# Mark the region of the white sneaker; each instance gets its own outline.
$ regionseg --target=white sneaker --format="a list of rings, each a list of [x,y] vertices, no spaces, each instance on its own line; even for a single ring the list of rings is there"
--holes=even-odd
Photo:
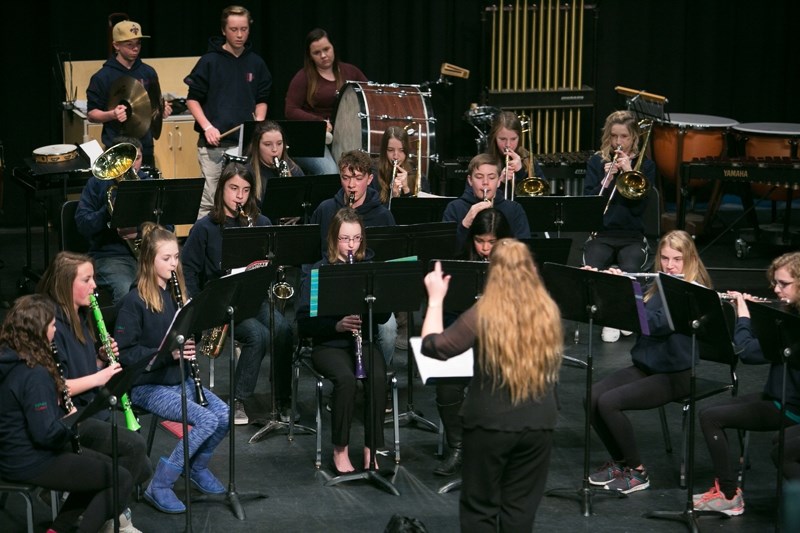
[[[603,327],[601,334],[601,337],[604,342],[610,343],[617,342],[620,337],[620,330],[615,328]]]
[[[633,334],[633,332],[628,330],[620,330],[622,336],[628,337],[629,336]]]

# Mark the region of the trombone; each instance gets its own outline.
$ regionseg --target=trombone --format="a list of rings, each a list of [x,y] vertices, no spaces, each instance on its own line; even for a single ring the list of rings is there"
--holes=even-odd
[[[611,192],[603,213],[605,215],[614,196],[615,192],[619,191],[620,195],[629,200],[639,200],[645,197],[650,187],[648,179],[640,170],[649,141],[652,130],[652,120],[643,120],[639,122],[639,130],[646,129],[646,134],[634,168],[633,170],[623,172],[617,177],[614,188]],[[609,170],[609,174],[613,169],[613,164]],[[605,187],[602,187],[600,194],[602,194]],[[616,154],[613,161],[616,162]]]
[[[550,187],[548,182],[542,177],[535,176],[535,170],[533,152],[533,134],[531,126],[531,118],[527,115],[523,114],[518,117],[522,127],[522,133],[528,133],[528,176],[520,182],[519,186],[520,190],[516,195],[525,197],[540,196],[546,195]],[[512,186],[511,201],[515,198],[515,184],[512,180]]]
[[[422,186],[422,176],[421,172],[422,166],[422,159],[421,148],[422,134],[420,125],[417,121],[412,121],[405,126],[404,129],[408,135],[412,135],[416,134],[417,138],[416,142],[417,146],[416,178],[413,193],[413,197],[418,197]],[[416,126],[416,131],[412,126]]]

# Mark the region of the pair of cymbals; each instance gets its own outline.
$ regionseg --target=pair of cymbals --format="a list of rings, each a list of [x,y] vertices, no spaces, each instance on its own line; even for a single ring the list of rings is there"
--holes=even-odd
[[[119,105],[125,105],[128,117],[121,125],[121,129],[124,134],[137,138],[142,138],[149,129],[156,140],[160,137],[164,110],[164,101],[161,95],[160,86],[157,80],[151,82],[149,89],[145,90],[142,84],[137,80],[129,76],[122,76],[113,82],[109,95],[108,110],[112,109]]]

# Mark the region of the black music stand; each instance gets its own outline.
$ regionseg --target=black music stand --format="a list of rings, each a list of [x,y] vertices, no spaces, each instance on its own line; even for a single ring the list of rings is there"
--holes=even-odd
[[[547,492],[547,496],[575,499],[581,502],[581,512],[586,518],[592,514],[592,495],[596,493],[623,498],[627,495],[591,486],[589,482],[590,468],[591,410],[593,359],[593,328],[595,324],[649,334],[639,283],[628,277],[550,263],[546,263],[543,272],[544,282],[551,296],[558,305],[563,319],[589,323],[589,337],[586,363],[583,484],[581,489],[554,489]]]
[[[800,364],[798,357],[800,353],[800,316],[781,309],[776,309],[767,305],[748,301],[747,305],[750,312],[753,330],[759,341],[764,357],[772,363],[781,364],[783,368],[782,379],[782,391],[780,417],[781,421],[785,420],[786,406],[786,384],[788,376],[788,367],[798,368]],[[776,531],[780,530],[783,502],[782,494],[783,490],[783,462],[785,441],[785,424],[782,422],[779,432],[778,455],[776,489],[777,502],[776,517]]]
[[[365,228],[369,247],[375,254],[374,260],[383,261],[405,257],[415,257],[424,264],[434,257],[450,259],[452,255],[442,256],[442,250],[452,251],[451,245],[455,231],[456,222],[433,222],[419,224],[369,227]],[[404,424],[419,423],[423,429],[438,432],[438,426],[424,417],[423,413],[414,408],[413,397],[413,381],[415,370],[415,360],[410,356],[407,360],[407,380],[408,386],[406,411],[398,414],[398,421]],[[414,329],[413,310],[408,310],[407,341],[410,341]]]
[[[370,375],[374,370],[374,364],[373,313],[390,313],[397,309],[418,309],[422,301],[423,291],[421,263],[417,261],[409,261],[388,263],[363,263],[348,265],[345,269],[340,265],[330,265],[319,269],[318,316],[333,316],[357,314],[366,315],[369,334],[368,369]],[[373,429],[369,444],[370,454],[370,466],[366,471],[349,473],[331,478],[324,485],[330,486],[349,481],[363,479],[367,480],[399,497],[399,492],[392,483],[379,475],[379,471],[375,469],[376,457],[376,446],[375,437],[378,431],[382,431],[382,427]],[[374,418],[375,402],[370,385],[368,395],[370,424]],[[347,287],[351,290],[341,291],[341,287]]]
[[[125,367],[122,371],[115,375],[103,386],[98,388],[93,400],[77,414],[75,421],[71,426],[74,434],[79,435],[79,424],[104,409],[110,409],[112,464],[113,501],[114,509],[119,509],[119,471],[118,448],[118,427],[116,417],[116,411],[121,409],[120,398],[131,389],[135,381],[144,370],[148,363],[148,359],[143,359],[132,365]],[[119,514],[114,512],[114,531],[119,531]]]
[[[488,272],[489,262],[483,261],[435,260],[431,260],[429,266],[432,271],[437,261],[441,263],[442,271],[451,277],[448,290],[443,303],[443,310],[452,313],[460,314],[468,309],[478,301],[482,294]],[[443,494],[460,487],[463,479],[459,478],[448,482],[441,486],[437,492]],[[468,377],[462,378],[468,382]]]
[[[161,225],[162,219],[169,224],[187,224],[196,221],[204,184],[203,178],[191,178],[187,179],[171,179],[124,181],[119,182],[114,203],[114,208],[110,223],[111,228],[137,227],[145,221],[155,222]]]
[[[320,233],[318,225],[307,225],[293,226],[268,226],[245,228],[227,228],[223,230],[222,251],[222,268],[225,270],[242,267],[258,260],[269,260],[271,265],[276,265],[274,280],[268,283],[270,342],[270,376],[272,387],[270,419],[250,438],[249,443],[255,443],[268,436],[271,431],[285,428],[289,429],[288,440],[293,440],[295,428],[312,434],[316,432],[312,428],[294,423],[294,408],[288,423],[280,420],[276,401],[275,328],[274,316],[275,312],[275,301],[274,284],[280,281],[276,277],[282,275],[284,266],[300,265],[315,262],[319,259]]]
[[[429,197],[397,197],[392,199],[392,207],[391,211],[397,224],[414,224],[436,222],[441,222],[447,206],[450,202],[456,199],[455,197]]]
[[[553,263],[567,265],[572,242],[572,238],[536,238],[532,239],[521,239],[528,247],[533,257],[535,263],[540,272],[543,270],[545,263]]]
[[[234,335],[235,321],[252,317],[256,315],[265,296],[263,292],[267,287],[274,273],[274,266],[265,267],[226,276],[210,281],[199,294],[189,301],[178,313],[162,344],[159,356],[171,357],[170,351],[179,347],[182,351],[184,341],[191,333],[208,329],[229,321],[231,339]],[[230,378],[231,394],[229,400],[229,487],[226,496],[234,514],[240,521],[246,518],[239,498],[264,498],[268,496],[260,493],[242,494],[237,493],[235,481],[235,459],[234,402],[233,393],[235,386],[235,349],[231,342],[230,361]],[[187,515],[190,514],[189,489],[188,443],[184,437],[185,476],[187,480]],[[182,405],[184,410],[183,427],[184,436],[188,435],[186,416],[185,380],[182,392]],[[187,517],[187,529],[191,527],[189,515]],[[180,358],[181,370],[183,375],[183,357]]]
[[[694,509],[693,497],[694,477],[695,396],[696,390],[696,361],[699,351],[698,341],[705,341],[720,349],[731,350],[730,357],[733,358],[731,342],[720,343],[720,339],[730,338],[719,294],[715,291],[694,283],[687,282],[661,272],[656,280],[670,328],[676,333],[692,336],[692,359],[688,408],[689,413],[687,421],[688,427],[686,469],[686,502],[684,511],[655,511],[644,514],[648,518],[656,518],[680,521],[684,523],[692,533],[698,532],[697,518],[698,514]]]
[[[276,120],[283,132],[287,150],[291,149],[291,157],[320,157],[324,156],[325,140],[325,135],[327,128],[326,122],[320,120],[304,121]],[[240,136],[240,153],[246,155],[248,148],[251,144],[253,133],[258,121],[245,121],[242,125]]]
[[[558,238],[562,232],[574,232],[595,231],[603,227],[603,212],[607,199],[600,196],[558,196],[518,197],[514,200],[522,206],[526,214],[532,232],[556,231]]]
[[[333,197],[341,188],[341,183],[338,173],[328,175],[306,176],[295,176],[287,178],[271,178],[267,182],[261,211],[273,221],[277,221],[285,217],[300,217],[306,225],[314,210],[323,200]]]

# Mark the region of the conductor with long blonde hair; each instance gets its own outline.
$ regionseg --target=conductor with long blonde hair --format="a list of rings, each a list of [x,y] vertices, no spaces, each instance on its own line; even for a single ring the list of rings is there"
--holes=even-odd
[[[463,446],[462,488],[459,513],[462,532],[505,531],[530,531],[545,486],[557,413],[554,389],[560,368],[563,337],[559,310],[545,289],[526,245],[514,239],[502,239],[493,247],[487,279],[482,298],[445,330],[443,326],[443,305],[450,279],[442,270],[440,262],[424,279],[429,303],[422,329],[422,354],[444,360],[474,348],[473,376],[461,412],[464,427]]]

